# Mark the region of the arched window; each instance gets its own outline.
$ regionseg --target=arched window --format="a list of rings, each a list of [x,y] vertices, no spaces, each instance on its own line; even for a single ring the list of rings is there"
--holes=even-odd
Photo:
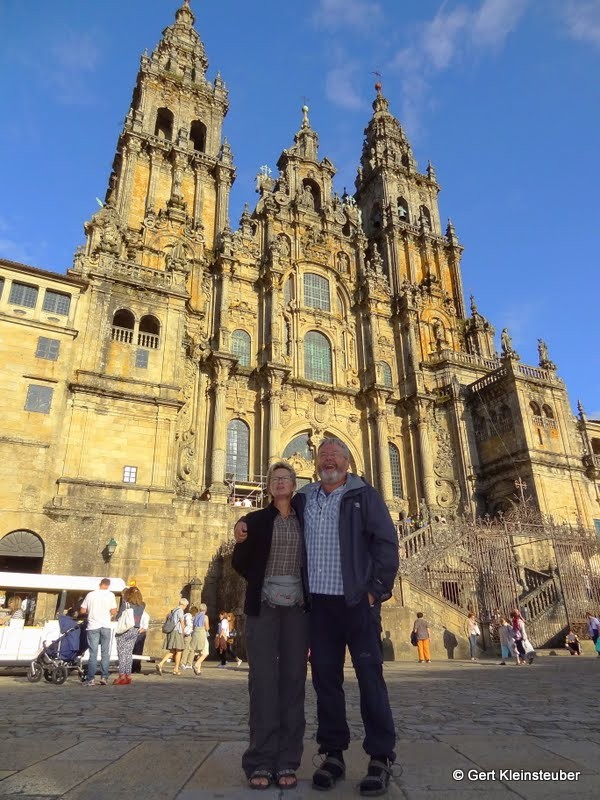
[[[531,401],[529,405],[532,413],[535,416],[539,417],[541,416],[541,412],[540,407],[535,401]]]
[[[330,298],[329,283],[327,279],[319,275],[312,273],[305,273],[304,278],[304,305],[308,307],[321,309],[326,311],[330,311]]]
[[[140,319],[138,338],[138,346],[151,349],[158,349],[160,340],[160,322],[154,315],[145,315]]]
[[[324,335],[317,331],[310,331],[305,335],[304,347],[305,378],[316,382],[333,384],[332,356],[330,342]]]
[[[400,454],[398,448],[392,443],[388,443],[391,475],[392,487],[392,493],[394,497],[401,498],[403,497],[401,472],[400,461]]]
[[[397,202],[397,211],[400,221],[408,223],[410,222],[410,218],[409,209],[408,203],[404,197],[398,197]]]
[[[385,362],[380,362],[380,380],[383,386],[389,388],[393,388],[393,384],[392,373],[391,368],[389,364]]]
[[[548,419],[554,419],[554,414],[552,409],[549,405],[545,404],[542,407],[543,415]]]
[[[165,139],[172,142],[173,135],[174,115],[168,108],[158,108],[154,135],[161,139]]]
[[[234,419],[229,424],[227,430],[227,440],[226,473],[238,481],[248,481],[249,477],[249,426],[243,421],[239,419]]]
[[[284,451],[282,457],[284,459],[289,459],[295,456],[298,456],[306,461],[313,462],[313,453],[309,444],[309,436],[305,433],[297,436],[289,442]]]
[[[240,365],[247,367],[251,365],[251,339],[249,334],[245,331],[240,329],[241,330],[235,330],[232,334],[232,352],[238,359]]]
[[[135,324],[135,318],[132,312],[127,309],[121,309],[116,311],[113,317],[112,328],[112,339],[119,342],[132,343]]]
[[[432,231],[432,222],[431,215],[430,211],[427,206],[423,205],[420,208],[420,216],[426,229]]]
[[[192,142],[194,150],[200,152],[205,152],[206,146],[206,136],[207,130],[205,124],[198,120],[196,120],[191,123],[190,132],[190,141]]]

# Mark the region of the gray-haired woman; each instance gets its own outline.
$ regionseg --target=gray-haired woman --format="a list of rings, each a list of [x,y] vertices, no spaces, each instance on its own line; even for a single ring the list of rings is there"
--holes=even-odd
[[[297,785],[296,771],[300,765],[305,727],[304,702],[308,646],[308,625],[305,610],[306,592],[302,576],[304,545],[300,523],[291,503],[296,484],[296,474],[288,463],[281,461],[271,465],[267,477],[267,488],[272,500],[269,507],[246,515],[247,534],[237,534],[232,560],[233,567],[247,582],[244,610],[246,615],[246,645],[249,665],[250,743],[242,758],[242,766],[252,789],[267,789],[274,780],[278,789],[291,789]]]
[[[175,623],[174,629],[166,635],[165,648],[166,652],[161,661],[155,665],[156,672],[161,675],[163,674],[163,668],[166,662],[172,657],[174,661],[173,675],[181,675],[179,668],[184,648],[184,612],[189,604],[188,600],[182,597],[179,601],[178,606],[172,610],[172,618]]]

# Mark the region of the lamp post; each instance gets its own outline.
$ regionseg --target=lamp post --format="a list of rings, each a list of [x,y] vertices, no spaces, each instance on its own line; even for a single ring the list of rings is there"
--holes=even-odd
[[[103,556],[106,563],[109,563],[117,548],[117,542],[112,536],[106,544],[103,551]]]

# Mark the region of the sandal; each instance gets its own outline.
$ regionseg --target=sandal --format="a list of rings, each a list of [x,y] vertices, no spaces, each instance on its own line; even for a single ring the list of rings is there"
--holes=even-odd
[[[297,776],[292,768],[278,770],[275,774],[275,780],[277,787],[281,790],[288,790],[296,788],[298,784]]]
[[[251,774],[248,779],[249,788],[256,790],[265,790],[269,788],[273,781],[273,774],[270,770],[264,769],[256,769]],[[261,782],[266,780],[266,783]]]
[[[382,760],[371,758],[368,767],[367,775],[360,781],[359,787],[359,791],[362,796],[381,796],[387,792],[392,772],[391,768],[392,764],[388,759]]]
[[[326,754],[321,766],[314,772],[312,779],[312,788],[321,791],[328,791],[333,788],[337,780],[343,779],[345,775],[345,765],[343,758],[339,758],[333,755]]]

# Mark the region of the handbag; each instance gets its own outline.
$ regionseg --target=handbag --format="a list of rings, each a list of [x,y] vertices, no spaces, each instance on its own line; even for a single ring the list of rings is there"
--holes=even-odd
[[[135,623],[133,608],[126,603],[126,608],[121,614],[117,622],[115,631],[116,635],[121,635],[134,627]]]
[[[418,642],[417,634],[414,630],[411,632],[410,639],[411,645],[416,646],[417,646]]]

